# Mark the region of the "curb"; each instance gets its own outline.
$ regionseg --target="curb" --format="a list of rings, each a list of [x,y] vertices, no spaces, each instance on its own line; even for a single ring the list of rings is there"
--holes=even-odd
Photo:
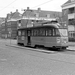
[[[75,46],[69,46],[67,49],[70,51],[75,51]]]
[[[26,49],[33,51],[41,52],[50,54],[51,53],[55,53],[55,51],[53,51],[43,50],[31,48],[22,47],[17,45],[10,45],[6,44],[6,46],[15,47],[15,48]]]

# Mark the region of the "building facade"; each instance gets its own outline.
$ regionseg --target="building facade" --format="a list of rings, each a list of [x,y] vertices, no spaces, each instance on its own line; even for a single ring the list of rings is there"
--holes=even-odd
[[[75,0],[68,0],[67,2],[62,5],[62,12],[63,22],[66,22],[68,29],[68,31],[69,35],[68,33],[69,37],[69,41],[75,41]]]
[[[0,38],[1,36],[1,31],[2,29],[1,28],[2,22],[6,21],[5,20],[5,18],[4,17],[0,17]]]
[[[16,12],[12,13],[12,12],[8,14],[7,15],[6,20],[5,18],[5,22],[2,23],[1,28],[1,37],[4,38],[9,38],[16,39],[17,35],[17,29],[20,28],[26,27],[37,26],[38,21],[39,22],[43,22],[47,21],[56,20],[61,21],[62,14],[63,13],[59,12],[54,11],[56,12],[52,11],[47,11],[41,10],[39,7],[37,10],[33,10],[28,7],[26,8],[28,9],[25,9],[23,14],[21,15],[18,11],[17,9]]]
[[[60,19],[62,14],[60,13],[62,12],[58,12],[54,11],[56,12],[52,11],[45,11],[40,9],[42,8],[38,8],[37,10],[30,9],[28,6],[27,9],[25,9],[23,14],[22,15],[21,23],[20,26],[23,27],[28,27],[37,25],[37,22],[42,22],[54,20],[59,20]]]
[[[8,14],[7,15],[7,16],[4,22],[1,23],[1,38],[9,38],[16,39],[17,35],[17,26],[18,26],[17,22],[21,17],[21,15],[18,11],[17,9],[16,12],[12,13],[12,12]]]

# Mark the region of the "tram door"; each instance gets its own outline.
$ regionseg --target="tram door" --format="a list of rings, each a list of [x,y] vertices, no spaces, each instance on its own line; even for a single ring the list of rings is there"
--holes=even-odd
[[[31,43],[31,31],[29,29],[27,32],[27,45],[30,45]]]

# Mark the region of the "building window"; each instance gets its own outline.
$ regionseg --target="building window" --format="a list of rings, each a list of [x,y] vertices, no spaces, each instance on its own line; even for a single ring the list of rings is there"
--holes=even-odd
[[[49,18],[50,18],[50,14],[47,14],[46,17]]]
[[[5,26],[5,24],[2,24],[2,26]]]
[[[8,31],[11,31],[11,28],[8,28]]]
[[[21,20],[19,20],[19,23],[21,23]]]
[[[69,19],[68,21],[68,25],[75,25],[75,19]]]
[[[67,9],[64,9],[63,12],[64,15],[68,14],[67,13]]]
[[[69,8],[69,14],[74,13],[74,6],[73,8]]]
[[[69,33],[69,38],[73,38],[75,33],[71,31]]]
[[[5,29],[2,29],[2,31],[5,31]]]
[[[11,22],[8,22],[7,25],[11,25]]]
[[[39,14],[37,13],[33,16],[38,17],[39,17]]]

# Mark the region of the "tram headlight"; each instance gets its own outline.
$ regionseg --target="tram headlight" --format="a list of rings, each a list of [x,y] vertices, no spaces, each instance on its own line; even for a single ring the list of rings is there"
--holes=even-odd
[[[64,38],[63,43],[67,43],[67,40],[65,39]]]
[[[66,41],[63,42],[66,43]]]
[[[57,38],[57,43],[60,43],[60,38]]]

